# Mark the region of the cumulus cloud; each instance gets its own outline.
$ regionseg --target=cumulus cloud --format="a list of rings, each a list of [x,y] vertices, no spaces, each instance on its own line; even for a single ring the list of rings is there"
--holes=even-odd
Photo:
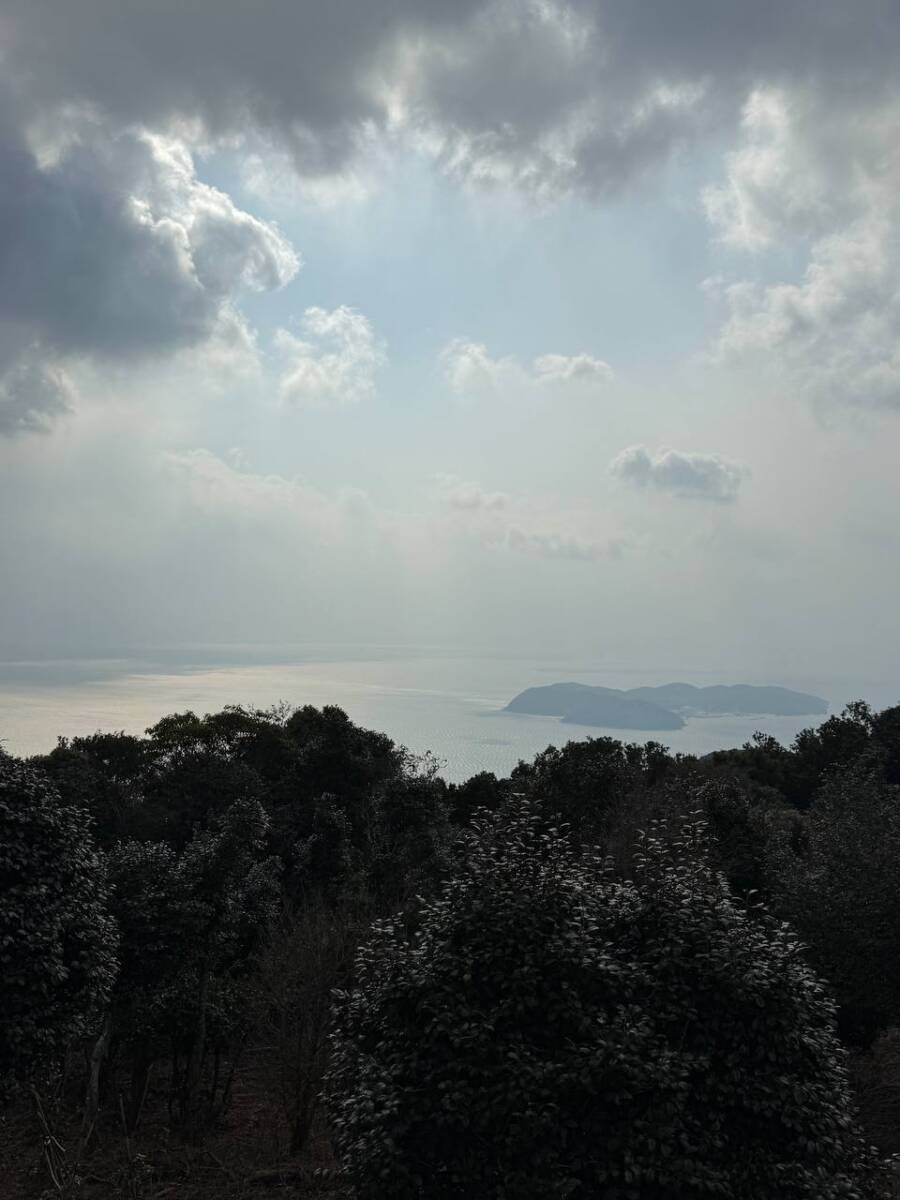
[[[896,224],[896,168],[893,78],[900,28],[881,0],[841,4],[722,7],[713,0],[643,0],[462,0],[451,6],[432,0],[353,0],[319,7],[271,0],[264,21],[238,0],[123,5],[114,0],[91,0],[59,7],[9,0],[3,14],[5,127],[0,142],[0,219],[19,248],[6,272],[17,275],[0,318],[24,325],[23,345],[38,340],[55,353],[71,348],[114,354],[191,343],[208,335],[223,304],[240,289],[279,286],[297,267],[292,250],[274,227],[240,211],[223,192],[198,184],[186,143],[229,146],[252,177],[254,156],[291,161],[304,189],[332,198],[344,193],[376,141],[420,149],[456,178],[550,195],[578,190],[599,196],[628,184],[694,140],[740,131],[739,144],[726,156],[724,178],[705,189],[704,204],[717,238],[727,247],[761,252],[790,237],[815,241],[808,267],[836,291],[844,285],[827,264],[835,236],[851,238],[887,206],[889,225]],[[894,403],[893,321],[887,321],[875,353],[866,332],[890,292],[888,286],[869,303],[853,292],[860,319],[847,333],[855,349],[816,377],[814,358],[836,327],[828,323],[807,346],[799,336],[778,343],[778,356],[814,391],[836,374],[879,403]],[[452,386],[459,393],[521,385],[603,382],[609,367],[588,355],[542,355],[528,366],[465,341],[445,359]],[[784,282],[799,292],[730,292],[723,352],[755,345],[760,324],[783,325],[786,306],[809,315],[806,279]],[[49,133],[74,114],[81,128],[58,152]],[[887,238],[881,244],[892,280],[900,269]]]
[[[761,81],[779,85],[801,79],[847,97],[891,77],[900,34],[883,0],[861,0],[851,8],[837,0],[806,4],[723,6],[715,0],[642,0],[459,0],[451,6],[434,0],[348,0],[320,6],[269,0],[264,18],[239,0],[157,0],[153,5],[123,5],[117,0],[89,0],[53,8],[26,0],[8,0],[4,7],[5,69],[24,105],[44,109],[81,100],[123,123],[196,122],[207,137],[242,137],[252,130],[290,152],[304,177],[341,171],[375,130],[405,133],[450,171],[468,180],[511,183],[540,192],[578,188],[599,193],[619,186],[666,159],[685,141],[731,123],[750,90]]]
[[[513,358],[492,358],[484,344],[455,338],[441,353],[440,362],[444,376],[451,389],[459,395],[498,390],[504,383],[513,383],[521,377],[521,370]]]
[[[818,401],[878,408],[900,408],[900,237],[900,161],[892,149],[900,132],[900,107],[896,95],[881,88],[874,61],[872,87],[845,94],[811,86],[806,81],[754,89],[745,103],[739,144],[725,159],[725,178],[705,191],[706,213],[720,241],[737,251],[752,252],[757,259],[752,274],[733,264],[731,274],[709,282],[707,291],[720,304],[724,319],[711,356],[720,363],[745,365],[773,377],[790,392]],[[776,268],[766,270],[766,252],[780,253]],[[800,267],[786,271],[784,250]]]
[[[857,218],[815,241],[800,280],[764,284],[754,281],[740,281],[717,286],[726,314],[713,356],[722,363],[752,363],[782,376],[787,386],[813,399],[865,407],[900,408],[900,242],[897,232],[900,207],[894,193],[900,177],[888,188],[876,187]]]
[[[0,318],[23,325],[52,350],[118,356],[162,350],[199,341],[211,333],[230,297],[243,289],[258,290],[280,286],[294,277],[299,259],[277,229],[238,209],[226,194],[197,180],[191,156],[183,144],[138,131],[119,134],[90,126],[54,161],[43,167],[23,144],[8,141],[0,147],[3,169],[0,178]]]
[[[452,391],[460,396],[492,393],[541,386],[583,386],[602,385],[612,381],[613,373],[607,363],[586,353],[569,356],[554,353],[541,355],[533,359],[528,367],[513,356],[493,358],[484,344],[456,338],[441,351],[440,362],[444,376]]]
[[[268,0],[264,18],[240,0],[198,0],[187,7],[178,0],[157,0],[151,5],[122,5],[116,0],[85,0],[51,15],[25,0],[8,0],[3,11],[3,35],[8,50],[4,66],[25,106],[42,110],[83,101],[122,124],[140,123],[159,128],[189,122],[203,139],[251,140],[289,153],[306,188],[314,178],[339,175],[376,133],[401,124],[417,128],[425,122],[418,110],[427,102],[421,79],[432,53],[450,52],[450,44],[460,31],[467,42],[479,34],[469,20],[493,6],[485,0],[458,0],[451,7],[437,0],[341,0],[325,5],[298,4],[295,0]]]
[[[778,242],[788,230],[804,232],[827,221],[837,181],[828,177],[835,168],[817,158],[797,127],[811,106],[808,97],[789,94],[785,89],[761,88],[753,90],[745,103],[741,121],[741,145],[725,157],[725,179],[704,189],[703,200],[707,217],[724,245],[741,251],[760,252]]]
[[[567,356],[559,354],[545,354],[534,359],[532,366],[533,373],[537,382],[549,384],[562,383],[604,383],[612,380],[613,372],[607,363],[586,353],[581,353],[573,356]]]
[[[15,423],[19,429],[37,428],[68,407],[72,391],[63,384],[66,359],[120,360],[170,352],[209,339],[236,321],[233,299],[243,291],[280,287],[296,273],[299,263],[289,243],[276,228],[240,210],[226,194],[197,180],[192,157],[183,144],[138,130],[117,133],[89,119],[70,126],[67,139],[43,159],[8,127],[0,132],[0,319],[5,363],[4,408],[33,414]]]
[[[725,502],[731,502],[736,499],[744,473],[738,465],[718,456],[663,449],[654,454],[641,444],[625,448],[610,464],[611,473],[630,485],[667,492],[675,496]]]
[[[876,407],[900,408],[900,246],[892,218],[872,214],[816,243],[801,281],[766,286],[748,282],[730,285],[723,293],[728,312],[718,343],[718,357],[725,361],[754,359],[766,367],[785,373],[790,385],[816,398]]]
[[[454,475],[438,474],[437,479],[444,501],[450,508],[467,512],[495,512],[505,509],[509,503],[509,495],[499,491],[487,491],[476,483],[463,480]]]
[[[284,401],[301,406],[317,407],[355,403],[374,397],[377,373],[386,364],[387,358],[383,344],[375,335],[371,324],[364,315],[345,305],[330,311],[317,307],[307,308],[300,324],[301,332],[306,336],[300,339],[285,329],[276,330],[275,345],[284,361],[279,383],[280,393]]]
[[[518,4],[494,0],[420,47],[410,86],[410,108],[429,132],[434,151],[448,170],[471,181],[511,184],[544,194],[580,188],[596,194],[614,190],[662,162],[689,141],[731,125],[748,93],[763,79],[775,85],[800,78],[848,94],[888,71],[899,38],[894,22],[883,21],[880,0],[865,0],[852,14],[831,0],[808,12],[805,6],[748,5],[725,12],[712,0],[694,0],[674,6],[662,0],[631,4],[624,0],[555,0]]]

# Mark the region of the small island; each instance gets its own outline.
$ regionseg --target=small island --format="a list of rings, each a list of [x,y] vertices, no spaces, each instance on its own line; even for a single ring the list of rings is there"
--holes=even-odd
[[[677,730],[683,728],[687,717],[727,715],[756,716],[787,716],[824,715],[828,709],[827,701],[819,697],[775,686],[717,685],[702,687],[681,683],[622,690],[569,682],[529,688],[517,695],[503,711],[524,714],[559,717],[562,722],[608,728],[647,731]]]

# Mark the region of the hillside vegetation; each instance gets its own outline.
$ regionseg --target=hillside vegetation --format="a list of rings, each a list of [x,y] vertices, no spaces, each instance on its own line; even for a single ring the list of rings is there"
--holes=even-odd
[[[418,758],[332,707],[170,714],[140,737],[114,732],[67,740],[27,763],[0,753],[0,1076],[3,1088],[2,1180],[9,1197],[245,1197],[276,1194],[439,1200],[444,1197],[688,1200],[727,1195],[749,1200],[891,1196],[890,1156],[900,1141],[900,707],[877,713],[857,702],[785,747],[766,736],[701,759],[604,737],[549,748],[502,780],[485,773],[449,786],[430,757]]]

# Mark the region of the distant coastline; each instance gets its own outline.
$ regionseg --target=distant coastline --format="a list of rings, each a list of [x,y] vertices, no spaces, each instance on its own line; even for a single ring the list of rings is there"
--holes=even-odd
[[[652,687],[646,686],[625,690],[566,682],[525,689],[511,700],[504,711],[520,714],[558,717],[562,723],[651,732],[683,729],[688,717],[723,716],[814,716],[827,714],[829,703],[820,697],[776,686],[728,685],[697,686],[685,683],[673,683]]]

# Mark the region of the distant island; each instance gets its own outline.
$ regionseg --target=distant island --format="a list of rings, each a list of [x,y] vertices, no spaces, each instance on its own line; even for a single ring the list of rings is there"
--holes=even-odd
[[[525,714],[560,717],[563,723],[646,731],[678,730],[684,727],[686,717],[722,715],[760,716],[801,716],[826,714],[828,703],[820,697],[774,686],[718,685],[699,687],[684,683],[672,683],[655,687],[641,687],[625,690],[573,683],[559,683],[546,686],[529,688],[517,695],[503,711]]]

